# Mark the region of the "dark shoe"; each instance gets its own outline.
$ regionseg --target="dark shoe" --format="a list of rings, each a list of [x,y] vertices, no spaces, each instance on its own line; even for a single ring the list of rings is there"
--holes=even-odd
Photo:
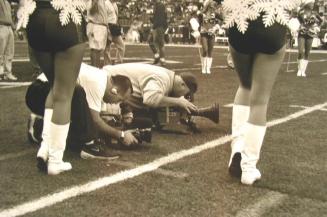
[[[39,157],[37,157],[37,167],[39,170],[39,171],[47,174],[47,163],[43,158]]]
[[[241,158],[241,153],[237,152],[238,153],[235,153],[232,159],[232,161],[230,165],[229,170],[230,175],[234,177],[241,178],[242,173],[241,166],[241,162],[242,156]]]
[[[154,60],[153,64],[155,65],[159,63],[160,62],[160,58],[154,58]]]
[[[113,160],[119,158],[119,155],[114,155],[116,154],[109,153],[109,151],[100,144],[95,143],[91,143],[93,144],[84,145],[82,149],[80,154],[81,158],[86,159],[96,159]]]

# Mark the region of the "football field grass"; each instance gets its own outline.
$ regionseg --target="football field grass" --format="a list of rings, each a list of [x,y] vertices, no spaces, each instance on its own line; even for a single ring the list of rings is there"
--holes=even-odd
[[[113,161],[81,159],[78,153],[67,151],[64,158],[74,166],[72,171],[55,176],[47,176],[37,171],[35,158],[38,146],[29,144],[26,134],[27,120],[29,113],[24,101],[27,84],[31,81],[32,69],[26,59],[26,45],[20,42],[16,47],[16,58],[13,66],[15,75],[19,78],[18,82],[0,82],[0,194],[0,217],[18,216],[53,217],[61,216],[78,217],[100,216],[121,217],[200,217],[204,216],[213,217],[258,217],[262,216],[266,217],[316,217],[327,216],[327,165],[326,161],[327,145],[327,53],[314,50],[311,55],[306,78],[296,77],[296,72],[287,72],[287,53],[274,87],[268,110],[268,127],[264,142],[258,167],[262,173],[262,179],[252,186],[241,185],[239,180],[229,176],[227,168],[230,153],[231,129],[231,106],[238,84],[236,73],[228,67],[226,61],[227,49],[223,47],[215,48],[212,75],[204,75],[200,74],[200,61],[197,46],[167,46],[167,67],[177,72],[189,71],[195,74],[199,82],[198,92],[195,97],[195,104],[200,107],[209,106],[216,102],[220,104],[220,121],[217,125],[204,118],[196,118],[201,134],[182,134],[177,132],[153,133],[152,143],[129,150],[111,149],[122,156],[118,160]],[[126,62],[133,61],[152,62],[152,56],[148,47],[141,45],[127,45],[126,50]],[[296,52],[291,52],[289,69],[296,70]],[[89,61],[87,51],[85,61]]]

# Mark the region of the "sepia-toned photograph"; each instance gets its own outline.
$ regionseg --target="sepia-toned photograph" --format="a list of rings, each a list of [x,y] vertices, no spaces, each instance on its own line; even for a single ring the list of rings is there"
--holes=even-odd
[[[0,217],[266,217],[324,217],[327,213],[327,0],[0,0]]]

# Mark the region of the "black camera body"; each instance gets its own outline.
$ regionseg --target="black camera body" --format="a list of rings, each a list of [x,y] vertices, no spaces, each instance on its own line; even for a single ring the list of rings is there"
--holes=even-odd
[[[139,145],[140,144],[143,142],[151,143],[152,139],[152,133],[151,128],[145,128],[141,129],[137,128],[135,129],[131,129],[129,130],[138,141]]]

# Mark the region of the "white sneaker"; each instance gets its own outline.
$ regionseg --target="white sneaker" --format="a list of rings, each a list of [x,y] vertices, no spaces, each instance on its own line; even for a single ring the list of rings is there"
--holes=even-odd
[[[48,175],[57,175],[63,172],[68,171],[72,169],[72,165],[68,162],[62,162],[56,163],[52,162],[48,162],[48,166],[47,169]]]
[[[256,181],[261,179],[261,174],[259,170],[258,169],[254,169],[252,170],[246,171],[242,171],[241,182],[242,184],[251,185]]]
[[[12,73],[9,73],[4,75],[4,79],[7,80],[16,81],[17,80],[17,76],[16,78]]]

